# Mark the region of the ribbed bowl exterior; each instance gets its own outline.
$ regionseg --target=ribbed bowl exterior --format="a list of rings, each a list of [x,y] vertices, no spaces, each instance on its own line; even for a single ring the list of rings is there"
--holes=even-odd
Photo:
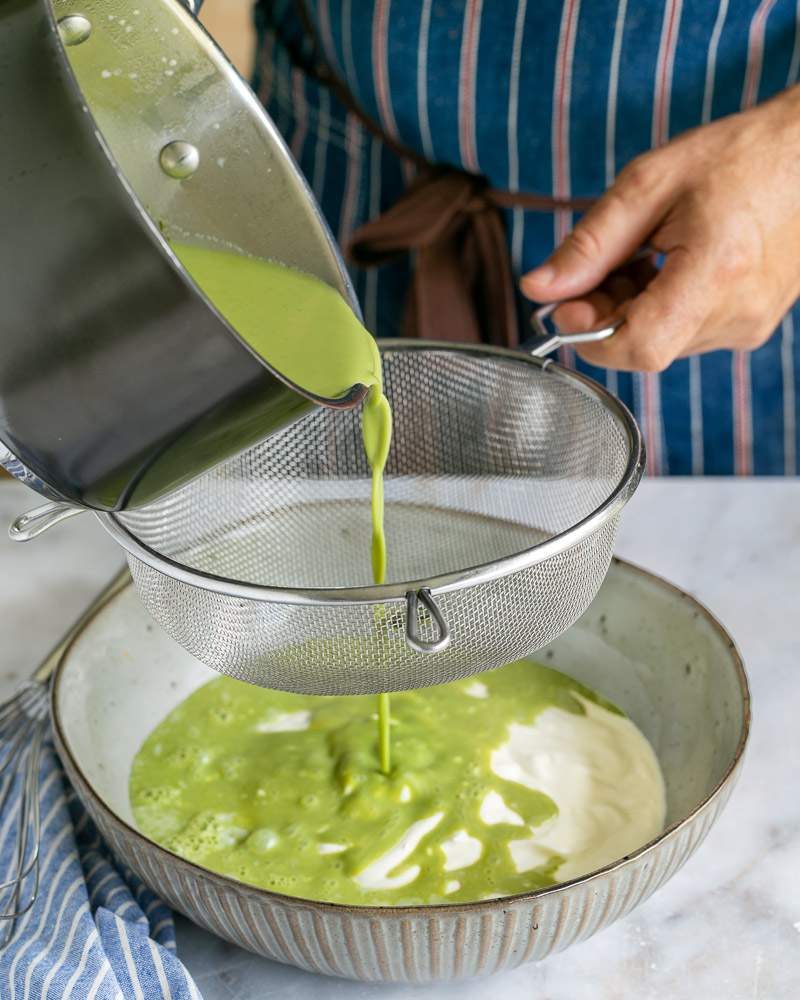
[[[254,953],[313,972],[364,981],[420,983],[486,976],[542,959],[590,936],[631,911],[673,876],[701,844],[727,802],[741,767],[741,758],[714,794],[685,821],[659,838],[655,843],[610,868],[560,887],[520,897],[508,897],[476,904],[406,908],[365,908],[331,905],[288,898],[242,885],[181,860],[129,829],[107,810],[72,765],[68,753],[61,753],[67,775],[115,854],[168,903],[202,927]]]

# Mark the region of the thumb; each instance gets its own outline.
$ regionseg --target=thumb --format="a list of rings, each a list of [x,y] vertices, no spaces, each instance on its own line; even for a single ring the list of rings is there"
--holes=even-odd
[[[523,276],[520,284],[524,294],[535,301],[544,302],[559,301],[583,295],[600,285],[610,273],[626,262],[647,240],[663,219],[671,203],[674,184],[669,178],[670,172],[662,161],[668,151],[663,150],[639,157],[623,170],[611,188],[589,209],[570,234],[545,263]]]

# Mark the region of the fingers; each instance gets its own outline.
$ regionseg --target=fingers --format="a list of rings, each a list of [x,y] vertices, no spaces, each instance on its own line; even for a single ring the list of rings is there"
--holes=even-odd
[[[601,325],[614,318],[622,304],[631,299],[644,287],[644,283],[637,282],[632,275],[632,271],[622,271],[614,274],[597,290],[580,299],[568,301],[555,310],[552,318],[562,332],[584,332]]]
[[[680,172],[672,170],[666,160],[675,155],[673,150],[664,149],[639,157],[623,170],[613,185],[596,204],[590,208],[563,243],[544,264],[525,275],[521,280],[522,293],[536,301],[547,302],[582,296],[602,283],[609,274],[630,258],[658,226],[673,200],[677,187],[682,181]]]
[[[558,307],[552,315],[553,320],[560,332],[567,333],[585,332],[601,325],[605,319],[610,318],[619,304],[605,292],[599,291],[590,294],[584,298],[569,301]]]
[[[710,313],[709,297],[710,277],[707,266],[688,251],[677,246],[668,256],[664,266],[642,292],[618,308],[626,321],[613,337],[599,343],[580,345],[577,349],[580,356],[590,363],[603,367],[632,371],[663,371],[676,358],[690,351],[694,343],[702,339],[702,332]]]

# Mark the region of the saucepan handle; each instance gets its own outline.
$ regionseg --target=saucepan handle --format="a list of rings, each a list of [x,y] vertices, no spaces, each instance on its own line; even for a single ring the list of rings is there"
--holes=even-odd
[[[55,525],[84,511],[85,508],[75,506],[62,502],[49,502],[22,514],[9,526],[8,533],[11,540],[17,542],[23,542],[33,539]]]

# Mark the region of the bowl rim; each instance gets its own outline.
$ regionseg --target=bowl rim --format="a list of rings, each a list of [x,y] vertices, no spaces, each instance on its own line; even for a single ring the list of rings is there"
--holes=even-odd
[[[181,857],[147,837],[111,809],[96,791],[72,753],[61,723],[59,708],[59,691],[68,658],[76,641],[99,613],[129,589],[131,583],[101,598],[60,652],[54,670],[50,687],[51,718],[56,749],[69,778],[74,774],[95,808],[108,820],[119,827],[126,838],[145,850],[158,853],[162,863],[168,863],[190,877],[209,879],[220,888],[255,898],[262,903],[322,910],[334,914],[372,918],[456,915],[465,911],[472,913],[526,903],[534,903],[543,898],[594,882],[655,850],[697,819],[735,780],[742,763],[750,732],[752,718],[750,689],[741,653],[736,643],[720,620],[698,599],[661,576],[627,560],[614,556],[614,565],[661,586],[688,603],[722,639],[733,666],[742,700],[742,718],[741,731],[731,761],[714,787],[686,816],[667,827],[653,839],[623,857],[584,875],[537,890],[470,902],[423,904],[401,906],[348,904],[309,899],[264,889],[217,872]]]

